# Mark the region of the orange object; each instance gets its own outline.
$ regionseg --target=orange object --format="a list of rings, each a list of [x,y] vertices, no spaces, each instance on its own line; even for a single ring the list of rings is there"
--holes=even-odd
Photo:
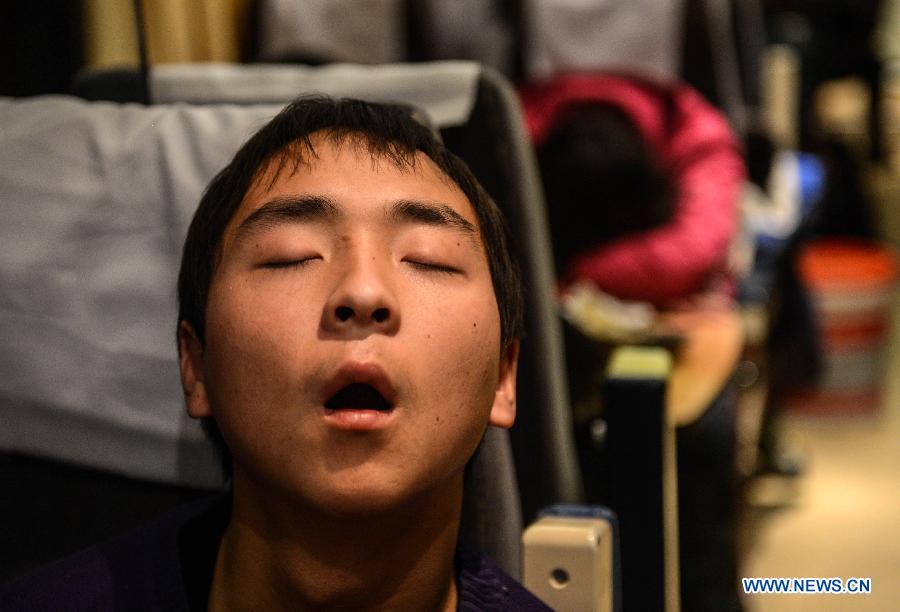
[[[892,283],[897,273],[897,256],[892,248],[867,241],[848,239],[823,239],[811,243],[799,254],[798,265],[801,276],[809,288],[816,290],[843,289],[856,289]]]
[[[881,400],[881,351],[888,333],[894,282],[898,271],[898,257],[892,248],[872,242],[855,239],[823,239],[811,243],[800,252],[797,261],[798,271],[811,296],[823,349],[823,372],[817,384],[809,388],[796,390],[785,399],[786,407],[802,412],[825,414],[861,414],[876,411]]]

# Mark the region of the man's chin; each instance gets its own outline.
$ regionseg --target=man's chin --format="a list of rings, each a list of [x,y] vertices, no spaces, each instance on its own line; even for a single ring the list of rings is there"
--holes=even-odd
[[[436,487],[410,487],[411,483],[375,486],[375,480],[339,484],[323,487],[311,495],[307,493],[304,497],[306,502],[325,515],[340,518],[364,520],[370,522],[374,517],[403,514],[420,515],[425,511],[434,512],[435,505],[448,506],[461,504],[462,484],[461,477],[458,482],[445,482]]]
[[[337,517],[365,517],[369,521],[373,516],[409,511],[417,512],[430,496],[420,491],[412,491],[400,488],[380,487],[361,485],[335,488],[317,495],[312,501],[320,510],[329,515]]]
[[[291,505],[301,512],[307,511],[327,517],[365,519],[370,522],[373,516],[410,512],[434,511],[434,504],[449,506],[461,503],[462,487],[462,468],[459,473],[437,477],[415,473],[409,465],[370,461],[358,463],[350,468],[320,471],[309,467],[292,475],[289,470],[256,479],[247,487],[238,487],[258,500],[270,500],[289,514]]]
[[[373,516],[389,514],[399,511],[409,506],[409,497],[394,493],[371,491],[361,491],[357,492],[343,492],[337,493],[324,500],[319,500],[317,505],[322,512],[333,517],[371,520]]]

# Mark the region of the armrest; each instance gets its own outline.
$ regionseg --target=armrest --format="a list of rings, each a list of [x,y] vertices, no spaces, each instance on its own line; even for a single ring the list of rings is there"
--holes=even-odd
[[[622,598],[629,603],[629,609],[678,611],[680,605],[679,574],[677,468],[674,425],[666,415],[666,386],[672,371],[672,358],[666,349],[649,347],[623,347],[615,350],[611,356],[604,385],[604,410],[608,428],[607,443],[609,462],[609,506],[619,516],[622,553]]]
[[[522,537],[524,553],[523,558],[523,584],[552,608],[559,610],[577,610],[587,612],[622,612],[621,580],[617,532],[618,528],[615,513],[601,506],[558,505],[542,510],[537,521],[526,529]]]

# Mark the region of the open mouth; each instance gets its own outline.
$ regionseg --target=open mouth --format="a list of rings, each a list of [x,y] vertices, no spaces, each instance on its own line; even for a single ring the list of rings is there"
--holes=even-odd
[[[353,383],[345,386],[332,396],[325,403],[325,407],[330,410],[365,410],[388,411],[393,407],[376,388],[366,383]]]

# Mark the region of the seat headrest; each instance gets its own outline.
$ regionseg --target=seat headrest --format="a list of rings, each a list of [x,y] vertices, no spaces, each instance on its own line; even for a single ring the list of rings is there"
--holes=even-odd
[[[353,97],[375,102],[399,102],[419,108],[429,116],[432,123],[440,128],[463,125],[469,118],[475,103],[481,67],[476,62],[458,61],[368,66],[352,64],[331,64],[323,66],[312,66],[269,64],[161,64],[152,68],[150,75],[150,90],[153,103],[185,102],[195,104],[233,103],[238,104],[257,104],[261,103],[284,104],[304,93],[316,93],[339,97]]]

